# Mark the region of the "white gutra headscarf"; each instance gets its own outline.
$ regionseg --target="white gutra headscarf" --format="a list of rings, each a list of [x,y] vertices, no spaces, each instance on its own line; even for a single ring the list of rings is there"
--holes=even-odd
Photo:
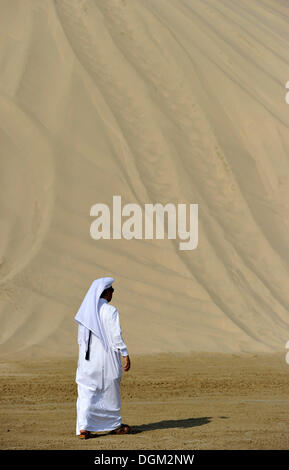
[[[82,303],[75,317],[75,321],[80,325],[84,326],[83,330],[82,341],[84,341],[86,346],[85,350],[87,351],[88,347],[88,330],[91,330],[102,342],[105,350],[107,351],[108,347],[106,342],[105,335],[103,335],[101,322],[99,316],[99,300],[101,295],[104,290],[110,287],[114,281],[114,278],[108,277],[105,277],[94,280],[86,294]]]

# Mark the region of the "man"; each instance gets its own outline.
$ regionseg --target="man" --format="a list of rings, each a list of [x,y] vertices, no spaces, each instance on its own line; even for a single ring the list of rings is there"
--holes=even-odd
[[[122,374],[121,356],[124,357],[123,369],[127,372],[130,368],[130,360],[127,349],[122,337],[118,310],[110,304],[114,290],[112,286],[114,279],[110,277],[105,277],[93,281],[74,319],[78,324],[78,333],[79,355],[76,379],[78,387],[76,435],[83,439],[89,438],[92,431],[96,432],[109,431],[114,434],[125,434],[130,432],[130,426],[122,424],[120,412],[121,403],[120,394],[120,385]]]

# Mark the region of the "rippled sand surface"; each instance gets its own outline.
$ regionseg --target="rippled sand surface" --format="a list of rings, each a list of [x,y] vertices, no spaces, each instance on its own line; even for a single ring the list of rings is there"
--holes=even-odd
[[[289,421],[288,377],[289,366],[280,354],[246,355],[197,353],[192,354],[163,354],[140,356],[133,356],[131,370],[123,374],[121,387],[122,403],[121,411],[123,423],[131,425],[132,433],[124,436],[113,436],[106,433],[95,433],[92,439],[82,441],[75,435],[76,415],[76,386],[74,382],[76,361],[62,360],[57,361],[0,363],[1,378],[0,383],[0,412],[1,416],[0,431],[0,449],[193,449],[289,449],[288,429]]]

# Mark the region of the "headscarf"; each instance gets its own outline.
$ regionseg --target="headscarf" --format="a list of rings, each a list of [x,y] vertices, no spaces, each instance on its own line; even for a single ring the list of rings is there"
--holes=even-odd
[[[111,286],[115,279],[111,277],[105,277],[94,280],[86,294],[80,307],[75,317],[75,320],[78,324],[83,326],[82,340],[85,344],[87,352],[88,346],[88,330],[92,331],[102,342],[105,350],[107,351],[108,347],[106,340],[105,334],[103,334],[102,326],[99,315],[99,303],[100,297],[103,291]]]

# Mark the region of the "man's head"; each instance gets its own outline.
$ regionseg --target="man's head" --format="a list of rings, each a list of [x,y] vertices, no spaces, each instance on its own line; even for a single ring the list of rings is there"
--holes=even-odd
[[[108,288],[103,291],[100,297],[105,299],[109,302],[111,301],[114,290],[114,289],[112,286]]]

